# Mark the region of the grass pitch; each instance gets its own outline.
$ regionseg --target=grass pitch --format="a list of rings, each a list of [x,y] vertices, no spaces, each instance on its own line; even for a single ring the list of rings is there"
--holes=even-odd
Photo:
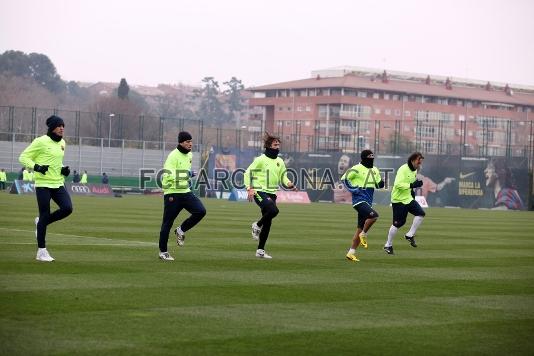
[[[318,204],[306,205],[279,205],[281,213],[274,221],[266,250],[273,255],[273,261],[254,258],[256,244],[250,237],[250,225],[260,212],[254,204],[204,200],[208,215],[195,229],[187,233],[186,246],[178,249],[171,235],[168,249],[177,261],[167,263],[157,259],[157,245],[162,209],[162,197],[128,196],[120,199],[73,197],[74,213],[68,218],[49,227],[46,245],[56,261],[52,263],[35,262],[34,218],[37,210],[35,197],[0,194],[0,355],[61,354],[93,355],[98,354],[254,355],[433,354],[533,355],[534,345],[534,213],[430,208],[417,237],[418,248],[411,248],[403,237],[409,226],[402,227],[395,242],[395,256],[388,256],[382,250],[391,219],[390,207],[378,207],[380,218],[369,234],[369,250],[357,250],[362,262],[352,263],[343,259],[355,227],[355,213],[349,205]],[[181,222],[186,216],[185,210],[176,221]]]

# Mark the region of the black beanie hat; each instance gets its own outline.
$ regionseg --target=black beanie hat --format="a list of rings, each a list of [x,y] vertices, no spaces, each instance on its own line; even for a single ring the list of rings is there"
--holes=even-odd
[[[374,158],[369,158],[369,154],[370,155],[374,153],[370,150],[363,150],[361,153],[361,164],[368,168],[372,168],[374,164]]]
[[[374,153],[370,150],[363,150],[361,153],[361,158],[362,160],[367,159],[370,154],[372,154]]]
[[[58,116],[55,115],[51,115],[46,121],[46,125],[48,126],[48,130],[51,131],[60,126],[65,126],[64,123],[63,119]]]
[[[183,131],[178,134],[178,143],[183,143],[181,142],[187,141],[192,139],[192,137],[190,133],[185,131]]]

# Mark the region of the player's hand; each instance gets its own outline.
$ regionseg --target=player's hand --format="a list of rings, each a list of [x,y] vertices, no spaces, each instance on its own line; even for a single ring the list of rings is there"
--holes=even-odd
[[[35,164],[34,167],[34,171],[38,172],[44,175],[45,175],[49,168],[49,165],[43,165]]]
[[[410,188],[418,188],[422,186],[423,186],[423,181],[421,180],[416,180],[416,181],[410,184]]]
[[[254,200],[254,196],[256,192],[255,191],[255,190],[251,188],[247,190],[248,194],[248,201],[251,202]]]
[[[190,176],[191,178],[197,176],[197,171],[193,170],[190,170]]]
[[[69,166],[65,166],[61,168],[61,174],[65,176],[65,177],[69,176],[70,172],[70,170]]]
[[[375,186],[377,189],[381,189],[385,187],[385,184],[383,180],[380,181],[380,182],[375,185]]]
[[[292,191],[296,191],[298,190],[296,186],[291,182],[288,182],[287,187],[288,189]]]

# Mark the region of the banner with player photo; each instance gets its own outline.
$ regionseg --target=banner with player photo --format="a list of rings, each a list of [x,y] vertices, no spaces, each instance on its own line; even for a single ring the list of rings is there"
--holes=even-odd
[[[458,178],[458,188],[459,206],[469,208],[481,208],[515,210],[525,210],[528,197],[529,185],[528,163],[526,158],[520,157],[469,158],[465,157],[460,160],[460,170]]]
[[[423,186],[414,192],[431,207],[453,207],[522,210],[526,209],[529,189],[528,163],[526,158],[518,157],[475,158],[443,155],[439,156],[425,155],[425,159],[417,178],[423,180]],[[341,178],[345,171],[360,162],[360,154],[335,152],[327,153],[286,153],[280,154],[288,170],[288,176],[302,190],[306,191],[311,201],[331,201],[337,203],[352,203],[351,195],[342,184]],[[378,154],[374,162],[386,184],[386,189],[375,190],[374,203],[381,205],[389,205],[392,187],[397,169],[407,162],[407,156],[391,156]],[[234,167],[246,169],[258,152],[240,152],[228,151],[214,155],[211,167],[235,169]]]

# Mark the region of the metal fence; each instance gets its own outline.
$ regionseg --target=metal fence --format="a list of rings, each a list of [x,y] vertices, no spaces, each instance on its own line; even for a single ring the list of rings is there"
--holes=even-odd
[[[527,116],[523,121],[475,115],[456,117],[451,114],[442,113],[435,117],[425,112],[416,112],[412,117],[399,120],[377,120],[367,117],[348,120],[342,117],[333,117],[329,122],[308,120],[277,121],[272,131],[282,138],[284,152],[358,152],[367,148],[372,149],[377,154],[407,154],[416,150],[435,155],[455,155],[465,157],[527,157],[532,172],[534,153],[534,121]],[[47,117],[53,114],[61,116],[66,121],[65,134],[68,142],[84,147],[95,147],[103,153],[105,147],[113,153],[112,147],[118,152],[129,149],[165,151],[175,146],[177,133],[183,130],[190,131],[198,148],[207,147],[233,148],[239,150],[254,150],[258,152],[262,149],[262,133],[266,124],[261,120],[249,121],[239,129],[212,127],[199,120],[159,117],[141,115],[137,116],[99,112],[89,112],[6,106],[0,106],[0,141],[27,142],[45,132],[44,124]]]
[[[110,176],[120,176],[137,177],[141,168],[158,170],[162,168],[169,152],[176,148],[176,143],[165,143],[149,141],[117,140],[108,140],[101,138],[93,138],[80,137],[76,138],[67,138],[67,146],[63,163],[80,172],[86,170],[92,175],[106,173]],[[18,159],[21,152],[26,148],[34,136],[27,134],[19,134],[11,133],[11,141],[0,141],[0,167],[12,172],[20,170],[21,166]],[[200,161],[203,154],[202,146],[196,144],[192,150],[198,153],[193,155],[193,169],[198,170],[201,165]]]

